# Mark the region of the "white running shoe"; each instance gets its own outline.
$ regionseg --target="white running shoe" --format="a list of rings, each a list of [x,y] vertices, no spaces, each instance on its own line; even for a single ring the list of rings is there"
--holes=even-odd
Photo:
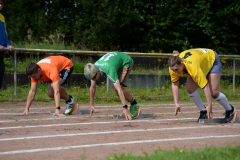
[[[65,106],[65,110],[64,114],[70,114],[72,112],[73,108],[74,100],[75,98],[74,97],[70,95],[70,99],[71,101],[70,102],[66,102]]]

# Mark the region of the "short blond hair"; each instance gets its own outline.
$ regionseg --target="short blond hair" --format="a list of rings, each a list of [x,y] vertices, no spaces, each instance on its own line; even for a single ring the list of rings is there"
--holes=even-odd
[[[99,70],[98,66],[95,65],[91,63],[87,63],[85,67],[84,68],[84,74],[87,79],[91,79],[96,75],[97,71],[98,70]]]

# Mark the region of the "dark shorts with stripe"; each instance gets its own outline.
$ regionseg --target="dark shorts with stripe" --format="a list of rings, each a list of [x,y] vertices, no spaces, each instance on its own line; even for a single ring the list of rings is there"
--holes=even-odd
[[[64,69],[59,73],[59,77],[64,80],[64,84],[63,82],[62,85],[67,83],[68,80],[71,75],[71,74],[73,71],[73,67],[68,69]],[[52,81],[49,81],[49,83],[52,83]]]
[[[134,61],[132,59],[132,63],[128,66],[121,69],[118,73],[119,80],[120,84],[124,86],[125,87],[127,87],[126,80],[128,79],[129,75],[130,72],[134,65]]]

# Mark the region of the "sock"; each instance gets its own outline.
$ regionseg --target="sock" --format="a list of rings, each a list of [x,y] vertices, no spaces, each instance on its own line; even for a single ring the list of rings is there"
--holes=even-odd
[[[188,94],[190,98],[199,109],[201,111],[203,109],[205,109],[205,107],[197,90],[193,93],[192,94]]]
[[[223,93],[220,92],[219,97],[218,96],[215,100],[224,107],[226,111],[228,111],[232,109],[232,108],[228,101],[226,97]]]
[[[137,104],[137,101],[133,98],[131,102],[130,101],[131,105],[133,105]]]

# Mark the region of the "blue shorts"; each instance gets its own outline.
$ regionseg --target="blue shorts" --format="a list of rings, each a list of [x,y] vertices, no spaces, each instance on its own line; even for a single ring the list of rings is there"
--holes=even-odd
[[[72,67],[68,69],[64,69],[59,73],[59,77],[64,80],[64,83],[61,84],[66,84],[68,79],[69,79],[70,76],[73,70],[73,67]],[[52,83],[52,81],[47,81],[50,83]]]
[[[212,68],[209,72],[208,74],[216,74],[221,72],[221,62],[219,57],[217,53],[214,51],[215,55],[215,60]]]

